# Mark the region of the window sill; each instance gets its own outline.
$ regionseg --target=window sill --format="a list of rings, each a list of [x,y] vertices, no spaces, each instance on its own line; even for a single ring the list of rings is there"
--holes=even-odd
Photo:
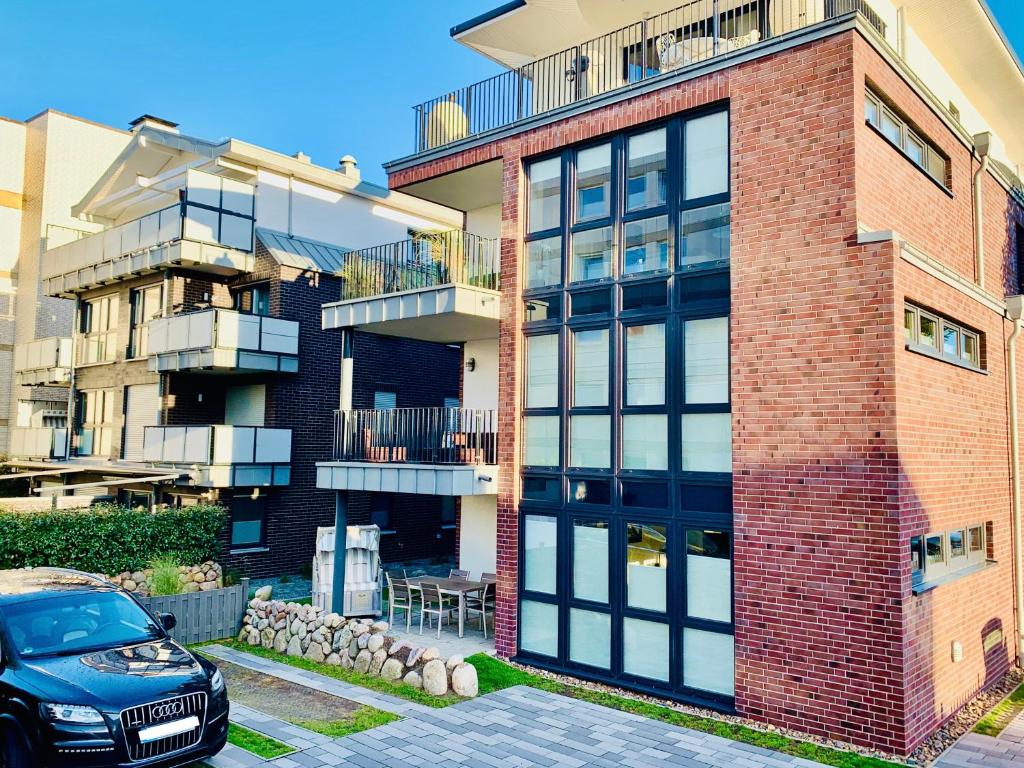
[[[442,530],[455,530],[457,526],[454,524],[442,524],[441,527]]]
[[[379,532],[381,536],[392,535],[396,535],[398,530],[392,529],[383,529]]]
[[[908,163],[939,189],[952,199],[956,199],[956,195],[943,183],[937,179],[928,171],[919,165],[907,154],[875,125],[867,119],[864,123],[875,133],[884,140],[886,144],[893,148]]]
[[[912,586],[912,595],[917,596],[926,593],[940,586],[953,582],[970,575],[987,570],[997,565],[996,561],[988,560],[988,561],[963,568],[956,571],[928,581],[918,582]]]
[[[933,348],[922,344],[911,342],[907,342],[904,347],[909,351],[918,354],[976,373],[983,375],[989,375],[988,371],[956,358],[951,357],[939,352]]]
[[[116,359],[114,360],[110,360],[93,362],[89,363],[76,363],[75,368],[79,369],[95,367],[99,366],[108,365],[118,362]]]
[[[269,552],[270,548],[266,546],[255,546],[253,547],[245,547],[233,548],[229,550],[229,555],[259,554]]]

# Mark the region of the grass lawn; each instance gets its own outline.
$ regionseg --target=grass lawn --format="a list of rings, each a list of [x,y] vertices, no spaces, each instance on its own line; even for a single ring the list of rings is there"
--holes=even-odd
[[[269,737],[233,723],[229,723],[228,742],[233,745],[252,753],[264,759],[273,759],[295,751],[292,747]]]
[[[272,649],[266,649],[261,646],[253,646],[233,640],[218,641],[220,645],[330,677],[355,685],[385,693],[436,708],[445,707],[463,700],[452,693],[442,697],[434,696],[423,691],[401,683],[396,683],[338,667],[315,662],[299,657],[293,657],[278,653]]]
[[[294,720],[293,724],[332,738],[339,738],[387,724],[402,719],[397,715],[370,707],[364,706],[357,710],[345,721]]]
[[[1024,685],[1021,685],[1005,699],[995,707],[977,723],[973,729],[975,733],[994,737],[999,735],[1002,731],[1024,708]]]
[[[563,683],[523,671],[485,654],[475,654],[465,660],[477,667],[480,695],[518,685],[528,686],[687,728],[716,735],[744,743],[842,768],[889,768],[901,764],[829,748],[736,724],[698,716],[650,703]]]

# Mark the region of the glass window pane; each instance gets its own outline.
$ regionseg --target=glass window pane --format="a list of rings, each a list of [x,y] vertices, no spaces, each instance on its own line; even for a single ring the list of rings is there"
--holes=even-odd
[[[883,108],[881,119],[881,131],[887,138],[898,146],[902,147],[902,125],[889,110]]]
[[[685,197],[690,200],[711,195],[729,192],[728,123],[728,113],[724,111],[687,121],[685,128]]]
[[[608,603],[609,564],[608,523],[604,521],[590,521],[576,519],[573,525],[573,594],[575,598],[603,603]]]
[[[924,167],[925,163],[925,146],[923,142],[914,135],[908,133],[907,146],[907,155],[918,165]]]
[[[630,618],[623,618],[623,671],[628,674],[651,679],[665,681],[669,680],[669,628],[665,624]]]
[[[947,161],[935,151],[930,149],[928,153],[928,169],[932,176],[944,185],[946,185],[947,175]]]
[[[520,646],[522,650],[553,657],[558,656],[558,606],[550,604],[524,600],[520,603]]]
[[[713,413],[709,414],[682,414],[682,471],[731,473],[732,463],[731,436],[731,415],[727,413]]]
[[[628,148],[626,210],[633,211],[663,205],[667,198],[666,131],[662,128],[642,134],[631,136],[628,140]]]
[[[722,204],[708,207],[683,211],[680,218],[681,239],[680,244],[680,265],[686,267],[729,259],[730,251],[730,204]]]
[[[626,405],[657,405],[665,403],[665,325],[661,323],[647,325],[629,326],[625,327],[626,363],[625,398]]]
[[[982,551],[984,538],[983,537],[982,529],[979,525],[971,528],[969,532],[970,544],[970,551],[973,553]]]
[[[556,157],[539,162],[532,163],[529,168],[529,232],[536,232],[554,228],[560,226],[561,198],[561,159]]]
[[[662,414],[646,414],[644,415],[626,415],[622,417],[623,434],[622,439],[622,469],[629,469],[659,471],[667,470],[667,416]]]
[[[560,295],[555,295],[542,298],[529,299],[525,303],[525,322],[537,322],[549,320],[560,320],[562,316],[561,309],[562,300]]]
[[[668,268],[668,216],[659,217],[626,223],[624,228],[625,240],[623,274],[636,274]]]
[[[570,416],[570,465],[574,467],[593,468],[610,468],[610,417],[604,415]]]
[[[531,500],[535,500],[557,502],[560,498],[561,481],[557,478],[545,477],[524,477],[522,481],[522,498]]]
[[[944,543],[942,535],[935,535],[926,537],[926,561],[928,565],[939,565],[943,564],[945,560],[944,553]]]
[[[689,628],[684,628],[683,633],[683,682],[686,687],[730,696],[734,695],[734,639],[732,635]]]
[[[959,332],[957,328],[944,324],[943,327],[943,353],[954,357],[958,355],[958,348]]]
[[[936,318],[919,312],[919,334],[918,339],[920,343],[936,348],[938,347],[938,323]]]
[[[577,407],[584,406],[603,406],[608,405],[609,333],[606,329],[573,332],[573,405]]]
[[[572,608],[569,617],[569,656],[572,661],[603,669],[610,669],[611,621],[610,616],[606,614]]]
[[[622,505],[626,507],[638,507],[663,509],[668,507],[668,488],[666,484],[628,481],[622,481]]]
[[[602,505],[609,505],[611,500],[611,489],[609,480],[584,479],[580,480],[570,480],[570,486],[569,501],[576,503]]]
[[[609,226],[573,234],[573,256],[571,281],[579,281],[596,279],[610,276],[611,272],[612,231]]]
[[[684,331],[684,376],[685,402],[689,404],[702,403],[724,403],[729,401],[729,317],[717,317],[707,319],[686,321]]]
[[[622,307],[623,311],[663,307],[667,305],[667,286],[665,282],[656,282],[654,283],[644,283],[637,285],[627,285],[622,287]]]
[[[950,555],[952,559],[963,557],[967,555],[965,534],[963,530],[957,530],[949,533]]]
[[[607,217],[610,213],[611,163],[611,144],[605,144],[581,150],[576,155],[577,221],[583,221],[598,218]]]
[[[571,298],[571,312],[573,317],[594,314],[608,314],[611,309],[611,297],[608,289],[572,293]]]
[[[916,314],[913,309],[905,308],[904,317],[905,340],[909,343],[915,342],[916,330]]]
[[[662,612],[666,611],[667,568],[668,564],[667,551],[667,529],[663,526],[634,523],[628,523],[626,527],[627,533],[627,603],[628,607]]]
[[[529,591],[551,594],[556,594],[557,532],[557,519],[551,516],[526,515],[524,519],[524,588]]]
[[[732,621],[732,593],[730,547],[730,532],[723,531],[687,530],[686,578],[687,616],[728,623]]]
[[[561,237],[553,237],[529,242],[526,249],[526,288],[535,288],[561,284]]]
[[[559,465],[559,416],[530,416],[523,419],[523,442],[524,446],[523,463],[527,466],[540,466],[555,467]]]
[[[923,539],[919,536],[915,536],[910,538],[910,554],[912,569],[916,577],[923,567],[924,556],[923,553]]]
[[[526,408],[543,408],[558,407],[558,334],[548,334],[537,336],[526,337],[526,360],[527,364],[526,379]]]
[[[878,124],[879,108],[878,102],[870,95],[866,95],[865,104],[865,120],[870,123],[877,125]]]
[[[968,362],[976,366],[980,366],[980,354],[979,350],[978,337],[973,334],[964,332],[963,337],[963,342],[962,357]]]

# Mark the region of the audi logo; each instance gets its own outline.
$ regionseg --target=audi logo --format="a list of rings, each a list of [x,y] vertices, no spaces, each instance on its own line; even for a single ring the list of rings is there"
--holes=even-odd
[[[166,703],[153,705],[150,711],[151,718],[156,719],[163,719],[173,717],[184,714],[184,708],[183,704],[180,700]]]

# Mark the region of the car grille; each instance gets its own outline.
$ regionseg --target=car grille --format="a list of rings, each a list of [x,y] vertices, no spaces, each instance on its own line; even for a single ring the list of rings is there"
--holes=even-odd
[[[120,715],[129,757],[133,761],[145,760],[176,752],[195,745],[200,741],[204,727],[207,703],[205,692],[198,692],[182,696],[158,701],[123,710]],[[153,725],[182,719],[193,715],[199,719],[199,726],[187,732],[145,743],[140,742],[139,736],[140,729]]]

